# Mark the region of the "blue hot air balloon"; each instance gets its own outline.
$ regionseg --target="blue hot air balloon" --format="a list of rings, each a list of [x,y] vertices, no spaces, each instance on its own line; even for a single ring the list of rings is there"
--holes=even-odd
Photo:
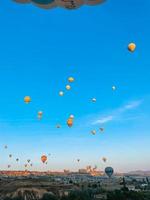
[[[106,175],[110,178],[111,178],[112,174],[113,176],[114,170],[112,167],[106,167],[105,170]]]

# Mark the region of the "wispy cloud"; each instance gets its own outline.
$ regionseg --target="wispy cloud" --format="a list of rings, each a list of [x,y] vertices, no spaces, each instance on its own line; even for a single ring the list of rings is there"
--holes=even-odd
[[[142,102],[142,100],[137,100],[139,101],[133,101],[127,104],[121,108],[120,107],[120,112],[125,112],[125,111],[134,109],[140,106]]]
[[[94,124],[92,125],[97,124],[101,124],[106,123],[113,120],[114,116],[110,115],[109,116],[105,116],[99,119],[92,123]]]
[[[98,117],[94,120],[93,119],[92,125],[100,124],[104,124],[117,119],[118,120],[123,117],[121,116],[126,112],[130,110],[133,110],[140,106],[142,102],[142,100],[136,100],[138,101],[134,101],[130,102],[127,104],[114,110],[107,115],[103,115]]]

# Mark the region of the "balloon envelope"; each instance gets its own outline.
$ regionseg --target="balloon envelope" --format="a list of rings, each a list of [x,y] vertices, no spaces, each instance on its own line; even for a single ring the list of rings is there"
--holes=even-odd
[[[135,43],[131,43],[128,45],[128,49],[130,52],[134,52],[136,48],[136,44]]]
[[[107,167],[106,166],[105,171],[106,174],[109,178],[113,175],[114,171],[112,167]]]
[[[30,96],[25,96],[24,99],[25,104],[26,103],[30,103],[31,101],[31,100]]]
[[[73,125],[73,119],[71,118],[70,117],[67,121],[67,123],[68,127],[72,127]]]
[[[44,155],[42,157],[41,155],[41,160],[44,164],[47,160],[47,156],[45,155]]]
[[[24,4],[27,3],[32,3],[44,9],[50,9],[56,7],[63,7],[63,8],[71,10],[74,9],[78,8],[83,5],[95,5],[100,4],[105,1],[103,0],[13,0],[16,2]],[[71,78],[69,82],[73,82],[74,80],[74,78],[73,77],[69,77]]]

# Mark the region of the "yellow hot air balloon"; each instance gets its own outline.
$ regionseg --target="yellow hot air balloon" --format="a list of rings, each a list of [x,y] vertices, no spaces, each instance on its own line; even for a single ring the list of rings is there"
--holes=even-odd
[[[67,120],[67,124],[69,128],[70,126],[70,129],[73,125],[73,120],[74,119],[70,118]]]
[[[74,78],[73,77],[69,77],[68,80],[70,83],[74,82]]]
[[[128,45],[128,49],[130,52],[134,52],[136,48],[136,44],[135,43],[131,43]]]
[[[41,156],[41,160],[44,164],[47,160],[47,156],[46,155],[43,155]]]
[[[30,104],[31,100],[30,96],[25,96],[24,98],[24,102],[28,104],[29,102]]]
[[[70,85],[66,85],[66,89],[69,90],[71,89],[71,86]]]

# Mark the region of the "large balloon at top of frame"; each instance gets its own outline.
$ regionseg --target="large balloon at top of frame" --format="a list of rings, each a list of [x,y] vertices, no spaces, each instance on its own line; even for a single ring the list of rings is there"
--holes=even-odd
[[[27,3],[32,3],[44,9],[49,9],[59,6],[59,7],[63,7],[63,8],[71,10],[74,9],[78,8],[83,5],[95,5],[103,3],[106,0],[13,0],[13,1],[24,4]]]

